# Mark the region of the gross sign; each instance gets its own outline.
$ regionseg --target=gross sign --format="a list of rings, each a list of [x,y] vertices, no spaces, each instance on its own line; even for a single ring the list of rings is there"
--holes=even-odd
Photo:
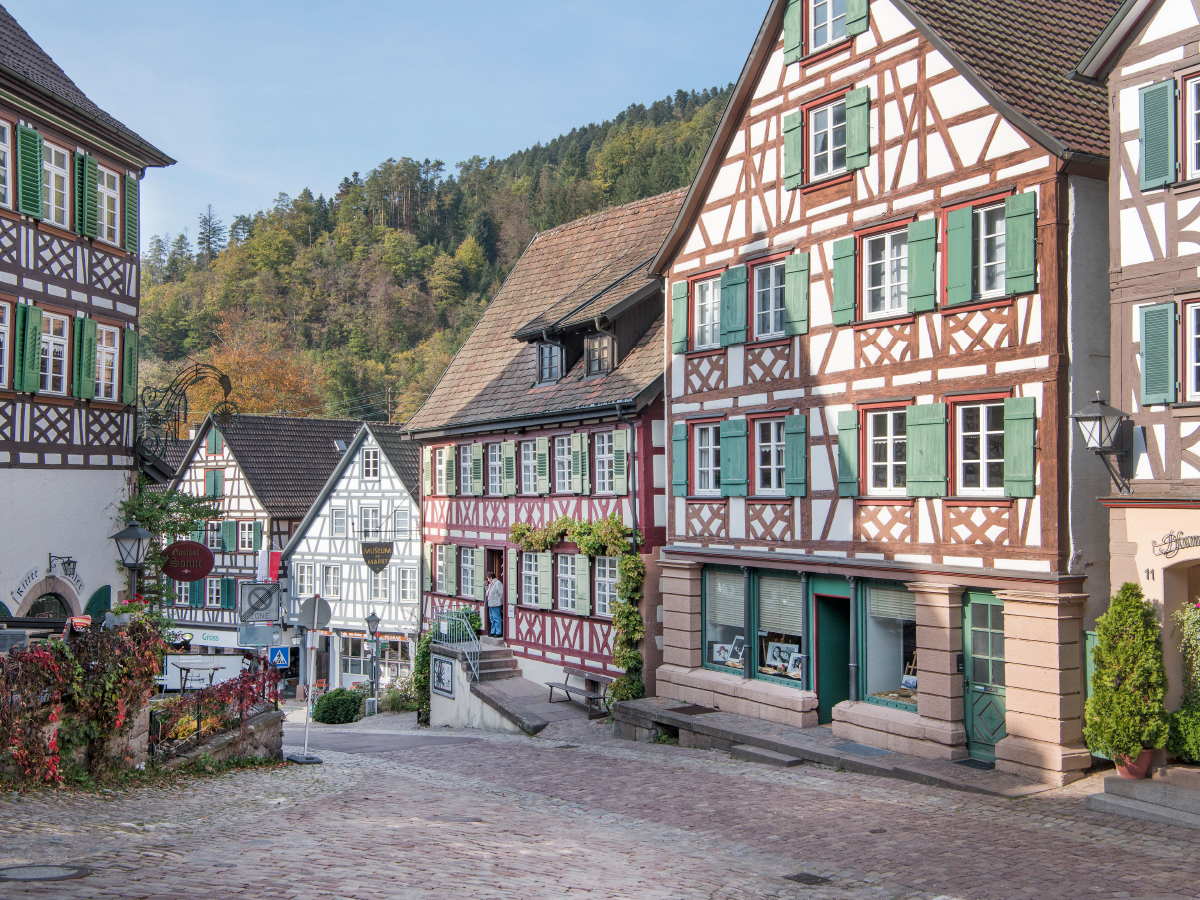
[[[214,564],[213,553],[201,543],[193,541],[176,541],[164,549],[166,561],[160,570],[170,579],[185,582],[192,582],[202,579],[210,573]]]
[[[392,542],[362,542],[361,547],[362,556],[366,565],[375,573],[380,573],[386,568],[392,558],[393,546]]]

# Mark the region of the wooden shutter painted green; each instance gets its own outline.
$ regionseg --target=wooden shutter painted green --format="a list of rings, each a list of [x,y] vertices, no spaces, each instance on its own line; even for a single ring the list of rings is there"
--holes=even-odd
[[[453,545],[446,545],[444,551],[444,568],[445,572],[444,576],[445,594],[455,597],[458,593],[457,585],[458,575],[458,566],[457,547]]]
[[[512,496],[516,494],[517,483],[516,460],[516,443],[512,441],[506,441],[501,444],[502,476],[502,495],[507,496]]]
[[[505,573],[507,599],[508,605],[514,605],[518,602],[520,580],[519,555],[518,551],[514,549],[509,549],[507,555],[507,569]]]
[[[850,91],[845,95],[846,113],[846,166],[848,170],[860,169],[868,164],[870,157],[870,87],[862,87]]]
[[[838,325],[848,325],[855,320],[857,303],[856,298],[856,260],[857,240],[852,237],[835,241],[833,247],[833,324]]]
[[[216,472],[213,470],[206,470],[204,474],[205,478],[205,497],[210,498],[215,496],[215,478]]]
[[[486,585],[485,581],[486,575],[486,548],[478,547],[473,550],[473,598],[478,601],[486,601]]]
[[[206,579],[201,579],[193,582],[186,583],[186,589],[188,602],[188,606],[192,608],[203,608],[204,604],[204,590],[206,583]]]
[[[721,347],[745,343],[747,335],[747,270],[745,265],[739,265],[730,268],[722,273],[720,282],[721,286]]]
[[[81,383],[79,396],[83,399],[91,400],[95,398],[96,390],[96,368],[98,333],[97,323],[93,319],[85,318],[82,322],[83,345],[81,359]]]
[[[223,440],[221,434],[216,427],[211,427],[206,436],[206,450],[209,455],[216,455],[221,453],[223,449]]]
[[[1008,197],[1005,202],[1005,271],[1006,293],[1011,294],[1032,293],[1036,288],[1037,227],[1037,193],[1027,192]]]
[[[553,609],[553,555],[549,552],[541,552],[536,554],[538,581],[538,590],[537,605],[543,609]]]
[[[1176,399],[1176,305],[1172,303],[1139,306],[1141,337],[1141,362],[1140,399],[1143,406],[1158,405],[1174,403]]]
[[[19,124],[16,129],[17,147],[17,186],[16,199],[18,212],[41,220],[43,216],[43,166],[44,142],[42,136],[33,129]]]
[[[426,592],[432,591],[433,555],[433,547],[431,543],[425,542],[423,546],[423,587]]]
[[[846,32],[848,36],[855,36],[866,32],[869,27],[869,0],[847,0],[846,7]]]
[[[588,617],[591,613],[590,586],[590,558],[583,554],[576,554],[574,558],[575,566],[575,576],[576,600],[575,613],[580,616]]]
[[[810,253],[798,251],[785,258],[785,331],[788,336],[808,334],[809,326]]]
[[[907,310],[912,313],[931,311],[936,308],[936,282],[937,238],[938,224],[935,217],[910,223],[907,230],[908,250],[908,283]]]
[[[22,364],[23,390],[32,394],[37,393],[40,387],[41,351],[41,341],[43,314],[41,309],[32,305],[25,305],[24,350]]]
[[[1165,81],[1139,89],[1140,146],[1139,185],[1142,191],[1162,188],[1176,180],[1176,114],[1175,79]]]
[[[911,497],[945,497],[947,492],[947,406],[943,403],[912,405],[906,407],[907,495]]]
[[[253,547],[256,552],[262,549],[262,523],[257,520],[253,522]]]
[[[784,445],[785,485],[786,495],[790,497],[801,497],[806,495],[807,471],[807,416],[802,413],[784,417]]]
[[[688,493],[688,427],[686,422],[677,422],[673,424],[672,437],[672,495],[678,497],[686,497]]]
[[[222,551],[226,553],[232,553],[236,551],[237,547],[237,523],[234,521],[225,521],[221,523],[221,539]]]
[[[722,496],[745,497],[748,493],[748,424],[746,419],[737,419],[723,420],[720,424],[720,458],[721,490]]]
[[[94,624],[103,620],[105,612],[111,610],[111,585],[103,585],[91,595],[85,607],[83,614],[91,617]]]
[[[138,250],[139,234],[139,182],[136,176],[125,175],[124,249],[132,253],[136,254]]]
[[[85,320],[83,316],[76,316],[73,321],[72,334],[72,362],[71,385],[71,396],[81,398],[82,379],[83,347],[84,343],[83,334],[83,324]]]
[[[570,466],[570,491],[575,494],[580,494],[583,490],[582,451],[582,445],[586,440],[586,435],[576,434],[571,434],[569,438]]]
[[[1004,487],[1006,496],[1016,498],[1031,498],[1035,496],[1036,454],[1036,400],[1030,397],[1004,399]]]
[[[536,490],[539,495],[545,495],[550,493],[550,450],[549,439],[545,437],[538,437],[535,441],[535,472]]]
[[[199,543],[205,543],[205,528],[200,528],[190,533],[190,540]]]
[[[790,190],[803,186],[804,172],[804,153],[803,130],[804,118],[802,113],[796,112],[784,116],[784,183],[785,189]]]
[[[215,472],[215,491],[214,496],[217,498],[223,498],[224,494],[224,471],[219,469]]]
[[[27,309],[26,304],[18,304],[14,306],[13,327],[13,338],[12,387],[13,391],[24,391],[24,383],[25,328]]]
[[[87,154],[76,152],[75,157],[75,207],[74,211],[76,233],[89,238],[96,238],[99,232],[98,219],[98,171],[96,159]]]
[[[472,443],[471,448],[471,490],[473,496],[483,496],[484,490],[485,445],[481,443]]]
[[[433,493],[433,463],[432,448],[428,446],[422,446],[421,466],[423,479],[423,489],[425,496],[431,496]]]
[[[853,497],[859,495],[859,478],[858,474],[859,464],[859,416],[856,410],[843,410],[838,413],[838,495],[842,497]]]
[[[122,370],[122,402],[128,404],[135,402],[138,382],[138,335],[134,328],[124,328]]]
[[[458,481],[457,472],[457,449],[455,445],[451,445],[445,448],[445,452],[443,458],[443,462],[445,486],[445,492],[447,496],[452,496],[457,494]]]
[[[579,494],[584,495],[590,495],[590,439],[588,434],[581,434],[579,444],[579,464],[580,486]]]
[[[973,270],[973,231],[974,215],[972,207],[963,207],[949,211],[947,215],[947,244],[946,248],[947,260],[947,304],[955,304],[969,302],[973,296],[972,274]]]
[[[628,449],[630,434],[629,429],[622,429],[613,432],[613,492],[617,495],[624,495],[628,494],[629,472],[629,454]]]
[[[804,9],[809,0],[789,0],[784,15],[784,60],[785,66],[797,61],[803,57],[804,37]]]
[[[223,577],[221,580],[220,590],[221,608],[225,610],[235,610],[236,580],[231,577]]]
[[[689,307],[688,303],[689,291],[688,281],[675,281],[672,286],[671,303],[672,329],[672,353],[685,353],[688,348],[688,337]]]

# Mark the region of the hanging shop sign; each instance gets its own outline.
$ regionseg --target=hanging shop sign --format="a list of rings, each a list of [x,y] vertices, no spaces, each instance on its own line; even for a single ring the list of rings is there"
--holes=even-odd
[[[393,547],[392,542],[363,542],[361,546],[362,556],[365,563],[375,574],[384,570],[392,559]]]
[[[1166,558],[1174,558],[1181,550],[1200,547],[1200,535],[1185,535],[1183,531],[1167,532],[1160,541],[1151,541],[1152,553],[1157,556],[1162,556]]]
[[[193,541],[176,541],[164,549],[165,561],[161,571],[169,578],[183,582],[195,582],[205,577],[211,572],[214,565],[213,553],[201,543]]]

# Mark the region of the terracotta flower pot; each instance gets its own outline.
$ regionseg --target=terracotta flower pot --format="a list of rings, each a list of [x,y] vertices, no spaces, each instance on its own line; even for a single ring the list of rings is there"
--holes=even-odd
[[[1154,752],[1152,748],[1143,748],[1136,758],[1131,760],[1127,757],[1118,757],[1114,760],[1118,774],[1123,778],[1139,780],[1146,778]]]

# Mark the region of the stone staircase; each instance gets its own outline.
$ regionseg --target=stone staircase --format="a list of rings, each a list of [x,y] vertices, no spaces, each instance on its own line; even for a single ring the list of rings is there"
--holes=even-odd
[[[1085,801],[1086,808],[1095,811],[1121,815],[1147,821],[1200,829],[1200,791],[1192,787],[1186,773],[1181,772],[1172,777],[1171,767],[1166,767],[1152,779],[1134,780],[1113,776],[1105,777],[1105,793],[1091,794]]]
[[[480,641],[481,648],[479,658],[479,682],[492,681],[520,677],[521,673],[517,662],[511,651],[502,639],[482,637]]]

